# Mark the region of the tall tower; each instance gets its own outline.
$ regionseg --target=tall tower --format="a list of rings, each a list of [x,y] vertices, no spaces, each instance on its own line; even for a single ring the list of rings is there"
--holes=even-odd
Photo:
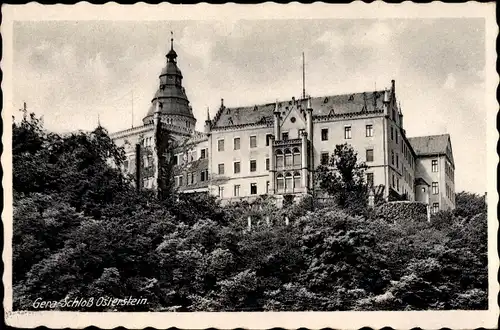
[[[144,124],[149,124],[153,123],[154,114],[158,106],[160,120],[165,123],[173,125],[187,132],[193,132],[195,128],[196,122],[184,88],[182,86],[182,74],[177,65],[177,54],[173,47],[173,38],[171,38],[171,50],[166,55],[167,61],[166,66],[163,68],[159,77],[159,85],[146,116],[142,119]]]

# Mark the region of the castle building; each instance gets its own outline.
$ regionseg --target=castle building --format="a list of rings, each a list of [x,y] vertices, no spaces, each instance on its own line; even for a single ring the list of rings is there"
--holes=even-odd
[[[319,165],[327,162],[336,145],[346,143],[351,145],[358,153],[358,160],[367,163],[366,180],[373,191],[388,200],[403,198],[412,201],[422,201],[430,205],[433,212],[454,208],[454,166],[450,135],[445,135],[408,138],[404,129],[402,109],[397,103],[395,81],[391,81],[390,89],[348,94],[300,98],[242,107],[227,107],[222,98],[220,105],[212,119],[208,110],[203,132],[195,131],[196,120],[182,84],[183,75],[177,65],[177,56],[171,39],[171,50],[166,54],[167,62],[159,77],[159,85],[141,126],[114,133],[112,137],[118,146],[123,146],[127,157],[123,171],[135,174],[138,186],[148,189],[156,188],[161,157],[155,154],[158,128],[166,129],[172,137],[183,145],[174,156],[175,167],[174,180],[180,192],[203,192],[216,195],[225,203],[235,200],[252,199],[265,194],[275,196],[278,201],[289,195],[299,198],[307,194],[315,194],[318,188],[314,178],[314,171]]]

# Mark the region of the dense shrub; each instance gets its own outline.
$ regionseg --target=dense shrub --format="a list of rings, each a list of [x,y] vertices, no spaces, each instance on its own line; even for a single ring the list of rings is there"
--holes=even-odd
[[[427,221],[427,207],[424,203],[416,202],[399,201],[397,202],[388,202],[376,207],[374,212],[376,217],[384,219],[391,222],[398,222],[407,220],[418,221]]]
[[[160,199],[148,192],[137,194],[122,175],[107,165],[106,158],[116,152],[118,162],[120,153],[109,141],[104,131],[67,137],[52,138],[41,129],[37,121],[29,119],[13,130],[15,196],[13,242],[13,297],[15,310],[31,310],[36,297],[56,301],[81,297],[146,298],[147,305],[85,308],[92,311],[286,311],[476,309],[487,309],[487,220],[484,204],[476,198],[457,198],[457,211],[435,215],[432,222],[425,221],[425,206],[417,203],[389,203],[376,209],[370,218],[344,204],[319,207],[309,196],[287,208],[276,208],[272,197],[263,197],[251,203],[239,202],[223,207],[211,195],[173,195]],[[55,149],[65,159],[64,178],[59,177],[62,164],[52,156]],[[246,226],[249,215],[252,220],[251,230]],[[31,184],[24,183],[24,174],[31,179]]]

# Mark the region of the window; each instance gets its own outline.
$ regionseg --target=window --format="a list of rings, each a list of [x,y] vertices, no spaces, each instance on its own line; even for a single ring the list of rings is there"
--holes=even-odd
[[[283,132],[282,135],[282,140],[288,140],[289,135],[288,132]]]
[[[202,149],[201,152],[200,159],[205,159],[206,157],[206,149]]]
[[[219,175],[223,175],[224,173],[224,164],[218,164],[218,173]]]
[[[178,155],[175,155],[173,159],[173,161],[174,165],[178,165],[179,164],[179,160]]]
[[[366,125],[366,137],[373,137],[373,125],[369,124],[371,125]]]
[[[219,152],[224,151],[224,140],[218,140],[218,150]]]
[[[397,152],[396,155],[396,166],[399,170],[399,156]]]
[[[252,195],[256,195],[257,193],[257,184],[255,183],[251,183],[250,186],[250,194]]]
[[[372,173],[367,173],[367,183],[368,187],[373,187],[374,183],[374,174]]]
[[[351,139],[352,135],[351,137],[351,128],[350,126],[346,126],[344,129],[344,135],[345,139]]]
[[[396,178],[397,186],[396,187],[399,192],[400,186],[399,181],[400,183],[399,177]]]
[[[240,173],[240,162],[234,162],[233,166],[233,170],[235,174]]]
[[[292,155],[292,151],[291,153],[290,149],[285,149],[285,167],[288,166],[292,166],[292,160],[293,162]]]
[[[257,137],[255,136],[250,136],[250,148],[256,148],[257,146]]]
[[[270,186],[270,181],[266,181],[266,194],[270,193],[269,192]]]
[[[320,158],[320,164],[323,165],[328,165],[329,159],[329,153],[327,152],[322,152]]]
[[[183,176],[181,176],[183,175],[179,176],[179,186],[183,186]]]
[[[397,145],[398,143],[398,135],[399,135],[397,130],[395,130],[395,139]]]
[[[257,164],[256,160],[250,160],[250,172],[255,172],[257,169]]]
[[[202,183],[203,182],[206,180],[205,175],[205,171],[202,171],[200,175],[200,179]]]
[[[395,177],[393,173],[392,176],[392,187],[395,187]]]
[[[179,187],[180,183],[180,178],[181,177],[177,176],[175,178],[175,186],[178,187]]]
[[[291,173],[289,171],[285,176],[285,188],[286,192],[292,192],[293,190],[293,177]]]
[[[432,160],[432,172],[438,172],[438,160]]]
[[[438,182],[432,182],[432,193],[436,195],[437,194],[439,194],[439,191]]]
[[[366,152],[366,162],[373,162],[374,157],[373,153],[373,149],[367,149]]]
[[[266,146],[269,146],[270,144],[271,139],[272,135],[273,134],[266,134]]]
[[[327,141],[328,139],[328,128],[325,128],[321,130],[321,140],[323,141]]]
[[[266,158],[266,165],[265,166],[267,167],[265,167],[268,172],[270,168],[270,159],[268,158]]]
[[[432,211],[434,214],[438,212],[439,210],[439,203],[433,203],[432,210]]]
[[[124,170],[127,171],[129,170],[129,161],[127,160],[125,160],[123,164]]]
[[[293,151],[293,165],[296,166],[300,166],[301,164],[301,156],[299,148],[294,148]]]
[[[392,126],[391,127],[391,140],[394,140],[394,130]]]
[[[223,198],[224,196],[224,187],[220,187],[219,185],[219,198]]]
[[[281,150],[277,150],[276,153],[276,164],[277,168],[283,168],[284,166],[284,156],[282,151]]]
[[[233,150],[239,150],[240,148],[240,138],[234,138],[233,143]]]
[[[301,177],[299,172],[295,172],[293,176],[293,179],[294,189],[302,187],[301,186]]]
[[[391,163],[393,166],[395,161],[394,156],[394,152],[395,151],[391,150]]]
[[[234,196],[237,197],[240,195],[240,185],[234,185]]]
[[[283,192],[284,190],[284,178],[282,174],[278,174],[277,179],[276,185],[278,193],[279,192]]]

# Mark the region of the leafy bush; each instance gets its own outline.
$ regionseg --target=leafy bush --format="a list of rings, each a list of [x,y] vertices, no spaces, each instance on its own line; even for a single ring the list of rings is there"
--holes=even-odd
[[[33,116],[16,127],[13,138],[15,190],[13,245],[13,296],[15,310],[32,310],[35,298],[57,301],[79,297],[147,298],[147,305],[82,308],[91,311],[284,311],[487,309],[487,218],[484,205],[479,197],[468,194],[457,196],[457,211],[434,215],[432,223],[425,220],[425,206],[417,203],[390,203],[380,206],[370,218],[344,204],[319,208],[309,196],[287,208],[277,209],[271,197],[263,197],[252,203],[240,202],[223,207],[210,195],[168,195],[160,199],[148,192],[137,194],[124,177],[103,160],[114,153],[119,161],[120,152],[110,143],[105,131],[58,137],[44,132]],[[247,217],[252,217],[252,229],[247,228]],[[54,155],[64,158],[64,165]],[[291,221],[285,226],[286,216]]]

